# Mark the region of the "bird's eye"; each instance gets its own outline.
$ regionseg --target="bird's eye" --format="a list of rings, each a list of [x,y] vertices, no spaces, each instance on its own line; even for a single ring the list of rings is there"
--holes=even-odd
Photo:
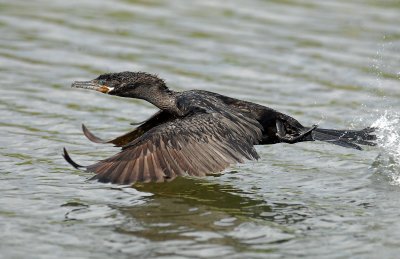
[[[104,80],[98,80],[98,84],[103,85],[105,85],[106,81]]]

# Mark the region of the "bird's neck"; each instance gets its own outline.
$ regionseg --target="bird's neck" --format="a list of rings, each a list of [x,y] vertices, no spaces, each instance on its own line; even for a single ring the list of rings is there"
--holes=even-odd
[[[178,115],[180,114],[180,111],[177,106],[176,101],[178,94],[179,93],[171,90],[166,90],[162,91],[158,91],[155,93],[149,93],[141,98],[151,103],[157,107],[162,110],[165,110]]]

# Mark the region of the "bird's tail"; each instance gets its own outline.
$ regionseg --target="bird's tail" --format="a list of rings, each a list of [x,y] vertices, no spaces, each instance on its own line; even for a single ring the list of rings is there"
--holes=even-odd
[[[375,128],[370,127],[360,130],[338,130],[317,128],[313,130],[311,136],[313,140],[323,141],[345,147],[350,148],[358,149],[359,150],[363,150],[359,145],[376,146],[376,135],[374,134]]]

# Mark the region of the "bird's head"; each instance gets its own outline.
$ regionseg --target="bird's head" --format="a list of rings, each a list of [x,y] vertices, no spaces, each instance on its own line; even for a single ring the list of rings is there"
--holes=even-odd
[[[72,85],[72,87],[88,89],[95,90],[104,93],[123,97],[138,98],[142,99],[146,97],[150,94],[153,94],[160,91],[168,91],[164,81],[155,75],[143,72],[133,72],[125,71],[127,72],[113,73],[103,74],[95,79],[88,81],[75,81]]]

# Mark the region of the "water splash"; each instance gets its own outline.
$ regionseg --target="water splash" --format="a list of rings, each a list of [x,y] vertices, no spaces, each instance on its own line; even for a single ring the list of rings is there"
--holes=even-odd
[[[372,126],[377,128],[376,132],[378,145],[381,150],[379,155],[374,162],[372,166],[375,172],[388,178],[391,184],[396,185],[400,185],[400,113],[386,110],[383,115],[374,122]]]

